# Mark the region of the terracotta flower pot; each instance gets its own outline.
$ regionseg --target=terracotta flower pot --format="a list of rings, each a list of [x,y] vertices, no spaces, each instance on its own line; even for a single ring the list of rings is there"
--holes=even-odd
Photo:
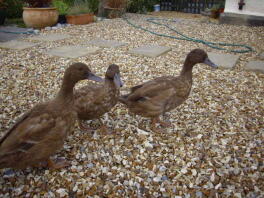
[[[72,15],[66,15],[67,23],[71,24],[80,25],[92,23],[94,20],[94,14],[88,13],[88,14]]]
[[[58,10],[57,12],[56,8],[28,8],[24,7],[23,10],[23,20],[27,27],[38,28],[43,28],[48,26],[52,26],[56,24],[58,20]]]

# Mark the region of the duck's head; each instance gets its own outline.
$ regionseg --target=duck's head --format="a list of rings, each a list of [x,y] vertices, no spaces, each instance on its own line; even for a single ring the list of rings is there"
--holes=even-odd
[[[191,51],[187,56],[187,58],[188,62],[192,64],[193,65],[197,64],[198,63],[203,63],[208,65],[214,68],[215,68],[219,67],[211,61],[208,57],[207,53],[204,50],[200,49],[195,49]]]
[[[77,83],[78,81],[87,79],[99,82],[102,82],[103,80],[103,79],[97,76],[91,72],[91,71],[86,64],[77,62],[71,65],[66,69],[65,73],[64,78],[73,83]]]
[[[108,79],[113,80],[116,87],[119,88],[123,86],[123,83],[121,79],[120,73],[119,66],[115,65],[116,64],[113,64],[109,65],[109,66],[106,72],[105,77]]]

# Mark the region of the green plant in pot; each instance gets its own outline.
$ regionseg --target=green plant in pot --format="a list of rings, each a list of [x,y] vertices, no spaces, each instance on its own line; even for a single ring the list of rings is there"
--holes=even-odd
[[[97,11],[98,7],[98,0],[75,0],[73,5],[69,8],[68,13],[66,17],[67,21],[67,23],[72,24],[79,25],[86,24],[90,23],[94,21],[94,13]]]
[[[3,1],[5,0],[0,0],[0,25],[3,25],[4,24],[7,13],[6,12],[6,6],[7,6],[6,2]]]
[[[26,6],[23,9],[23,20],[27,27],[38,28],[43,28],[48,26],[52,26],[56,24],[58,20],[58,12],[56,8],[52,7],[51,2],[51,0],[23,0]]]
[[[66,16],[68,12],[69,8],[68,4],[66,3],[62,0],[53,0],[52,2],[52,6],[56,8],[58,10],[59,14],[58,23],[59,23],[63,24],[67,22],[66,20]]]

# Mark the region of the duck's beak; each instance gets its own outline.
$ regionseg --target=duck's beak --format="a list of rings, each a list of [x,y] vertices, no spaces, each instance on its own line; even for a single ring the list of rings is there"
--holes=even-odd
[[[114,82],[117,88],[118,87],[122,87],[123,85],[123,83],[121,79],[120,74],[115,74],[114,78]]]
[[[91,73],[88,73],[87,79],[92,80],[98,82],[103,82],[104,81],[101,77],[97,76],[94,74],[90,72]]]
[[[203,63],[208,65],[214,68],[215,68],[219,67],[208,58],[207,57]]]

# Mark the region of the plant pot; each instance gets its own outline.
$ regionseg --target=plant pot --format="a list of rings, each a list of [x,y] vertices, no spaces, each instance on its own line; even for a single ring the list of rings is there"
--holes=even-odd
[[[224,8],[220,8],[219,11],[220,13],[224,13]]]
[[[27,27],[38,28],[43,28],[48,26],[52,26],[56,24],[58,20],[58,10],[57,12],[56,8],[28,8],[24,7],[23,10],[23,20]]]
[[[67,23],[71,24],[80,25],[92,23],[94,20],[94,14],[88,13],[88,14],[72,15],[66,15]]]
[[[114,18],[118,18],[122,16],[124,14],[125,10],[124,8],[117,8],[105,7],[104,10],[105,8],[107,18],[111,18],[110,19]]]
[[[4,8],[0,8],[0,25],[3,25],[5,21],[6,16],[7,12],[6,14],[6,9]]]
[[[211,13],[211,17],[217,19],[220,15],[220,14],[218,10],[212,10]]]
[[[58,23],[63,24],[67,23],[66,16],[67,15],[59,15],[58,19]]]

